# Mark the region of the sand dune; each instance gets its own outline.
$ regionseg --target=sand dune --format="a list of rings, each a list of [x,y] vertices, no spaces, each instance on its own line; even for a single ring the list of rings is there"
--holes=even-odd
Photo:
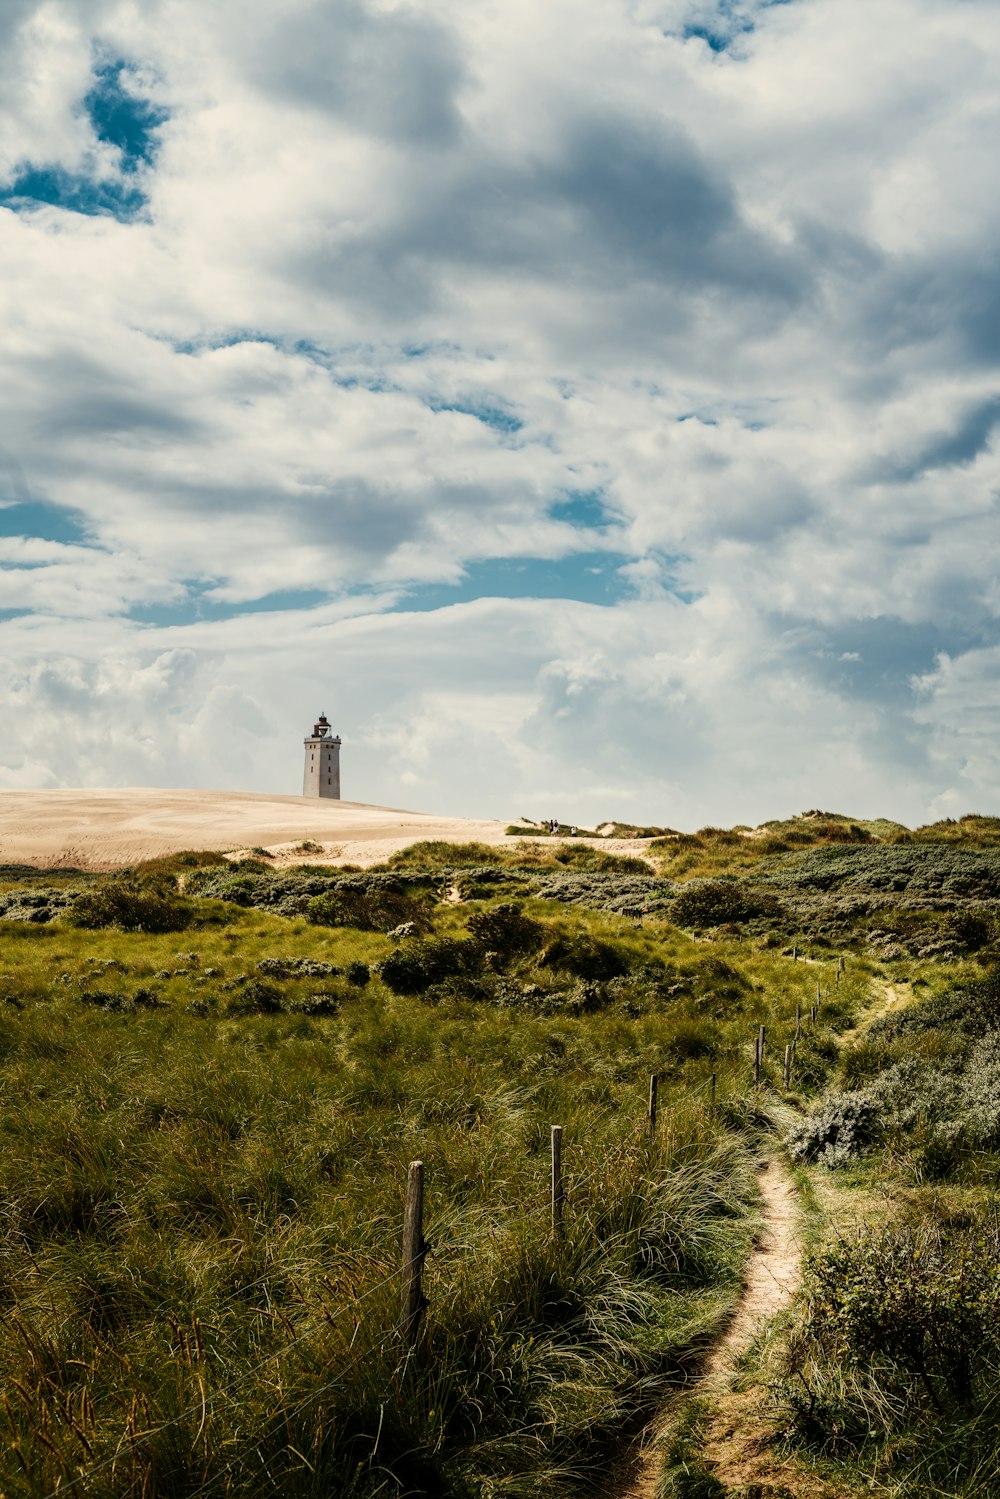
[[[355,803],[247,793],[137,788],[0,792],[0,863],[45,866],[69,864],[95,868],[113,868],[184,849],[236,850],[259,846],[277,851],[282,863],[306,857],[294,848],[305,839],[321,845],[323,862],[370,864],[385,858],[393,850],[423,839],[501,841],[505,825],[499,821],[450,818]]]

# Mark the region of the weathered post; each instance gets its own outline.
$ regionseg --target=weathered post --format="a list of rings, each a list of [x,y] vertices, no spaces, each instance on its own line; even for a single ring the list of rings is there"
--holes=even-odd
[[[716,1073],[712,1072],[710,1080],[710,1098],[711,1108],[714,1114],[716,1103],[716,1088],[717,1084]]]
[[[658,1088],[658,1074],[651,1074],[649,1080],[648,1125],[650,1144],[654,1141],[656,1132],[657,1118]]]
[[[838,963],[838,973],[845,972],[845,959],[843,955],[840,955]]]
[[[551,1128],[551,1215],[553,1236],[560,1237],[563,1230],[563,1209],[565,1196],[563,1186],[561,1161],[562,1127],[554,1124]]]
[[[753,1067],[754,1087],[759,1089],[760,1083],[761,1059],[760,1038],[758,1034],[754,1041],[754,1062]]]
[[[818,1007],[821,999],[821,981],[817,978],[816,989],[816,1001]]]
[[[801,1033],[801,1003],[796,1001],[795,1024],[795,1038],[797,1040]]]
[[[427,1248],[423,1235],[423,1183],[424,1165],[422,1161],[410,1162],[408,1173],[403,1235],[401,1308],[400,1329],[405,1340],[412,1346],[416,1339],[422,1314],[426,1304],[422,1290],[422,1271]]]
[[[792,952],[792,956],[793,960],[797,960],[797,945],[793,945]]]
[[[815,1006],[812,1006],[810,1012],[810,1022],[812,1026],[816,1026],[815,1025],[817,1014],[817,1010]]]
[[[761,1063],[763,1062],[766,1046],[766,1025],[762,1024],[759,1029],[759,1051]]]
[[[792,1056],[792,1047],[790,1043],[785,1046],[784,1061],[783,1088],[786,1093],[790,1087]]]

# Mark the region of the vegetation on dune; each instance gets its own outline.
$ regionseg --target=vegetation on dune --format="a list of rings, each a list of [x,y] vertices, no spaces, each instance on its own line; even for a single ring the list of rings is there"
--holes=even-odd
[[[991,965],[939,986],[928,998],[877,1018],[843,1057],[839,1079],[788,1134],[791,1155],[845,1180],[838,1197],[879,1189],[877,1221],[820,1242],[807,1266],[804,1301],[784,1357],[785,1396],[797,1439],[806,1448],[838,1461],[843,1472],[867,1472],[900,1494],[991,1495],[1000,1465],[1000,1442],[997,1326],[1000,1309],[1000,1233],[994,1191],[1000,1170],[1000,968]]]
[[[0,1486],[5,1494],[171,1495],[524,1496],[585,1492],[671,1387],[684,1382],[738,1294],[756,1214],[755,1164],[779,1123],[804,1170],[846,1183],[876,1172],[899,1183],[905,1210],[840,1243],[817,1243],[802,1311],[785,1350],[783,1420],[798,1451],[906,1485],[906,1455],[939,1493],[979,1493],[968,1433],[992,1448],[996,1227],[980,1204],[1000,1161],[999,1023],[992,820],[964,819],[938,837],[816,813],[762,830],[711,830],[663,838],[650,863],[571,841],[415,845],[368,872],[185,853],[114,876],[10,869],[0,874],[0,1085],[9,1104],[0,1134],[4,1239],[0,1267]],[[407,1162],[426,1163],[428,1308],[413,1348],[398,1333],[401,1212]],[[922,986],[924,998],[854,1036],[855,1020],[886,973]],[[672,1470],[718,1493],[698,1454],[703,1413],[695,1407],[668,1454]],[[567,1192],[562,1235],[550,1226],[549,1129],[562,1124]],[[780,1064],[797,1008],[806,1019],[784,1105]],[[758,1092],[751,1091],[751,1040],[763,1024],[769,1037]],[[660,1127],[651,1142],[645,1110],[650,1074],[660,1077]],[[821,1022],[807,1021],[821,991]]]

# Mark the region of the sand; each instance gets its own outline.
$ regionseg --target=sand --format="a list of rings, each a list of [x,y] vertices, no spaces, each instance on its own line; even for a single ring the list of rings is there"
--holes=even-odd
[[[0,791],[0,864],[111,869],[187,849],[244,853],[257,846],[272,852],[278,865],[304,861],[367,866],[385,859],[391,852],[421,840],[508,842],[504,822],[438,816],[384,807],[299,797],[248,793],[138,788],[28,791]],[[647,840],[600,839],[602,849],[642,856],[649,844]],[[320,846],[320,851],[302,852],[297,846],[307,840]]]

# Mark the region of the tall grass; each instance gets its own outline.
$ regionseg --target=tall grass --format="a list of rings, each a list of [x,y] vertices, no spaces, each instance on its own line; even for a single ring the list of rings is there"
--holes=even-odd
[[[878,1194],[878,1221],[821,1245],[806,1268],[806,1297],[786,1353],[785,1394],[799,1441],[841,1463],[847,1472],[890,1484],[900,1495],[994,1495],[1000,1463],[1000,1345],[997,1334],[1000,1311],[1000,1231],[994,1198],[1000,1152],[1000,1070],[997,1063],[999,974],[958,969],[926,1000],[876,1020],[858,1045],[845,1053],[840,1090],[830,1091],[789,1139],[793,1153],[825,1163],[818,1170],[851,1168],[841,1194],[847,1203],[851,1187]]]
[[[658,918],[641,923],[538,900],[525,904],[523,921],[492,902],[434,908],[435,937],[482,952],[481,971],[432,993],[394,994],[376,974],[396,943],[381,932],[319,926],[189,896],[184,933],[0,922],[0,1087],[10,1104],[0,1125],[2,1187],[0,1488],[33,1499],[59,1489],[96,1495],[549,1494],[594,1476],[629,1426],[641,1421],[697,1354],[736,1295],[755,1215],[754,1161],[767,1109],[746,1103],[752,1032],[764,1022],[774,1038],[764,1080],[773,1088],[797,1000],[807,1007],[819,970],[738,941],[698,944]],[[427,1165],[428,1309],[416,1348],[407,1351],[396,1333],[400,1228],[406,1163],[419,1156]],[[554,1241],[547,1218],[548,1140],[550,1123],[562,1123],[569,1196],[564,1237]],[[865,988],[861,967],[830,1001],[828,1023],[846,1025]],[[662,1074],[660,1135],[650,1146],[643,1116],[648,1075]],[[569,958],[612,951],[617,978],[581,980]],[[831,1065],[819,1038],[799,1050],[819,1078]],[[491,945],[528,930],[532,936],[498,957]],[[713,1071],[719,1088],[714,1114],[704,1085]],[[266,985],[272,1014],[253,1002]],[[350,983],[352,964],[370,983]]]

